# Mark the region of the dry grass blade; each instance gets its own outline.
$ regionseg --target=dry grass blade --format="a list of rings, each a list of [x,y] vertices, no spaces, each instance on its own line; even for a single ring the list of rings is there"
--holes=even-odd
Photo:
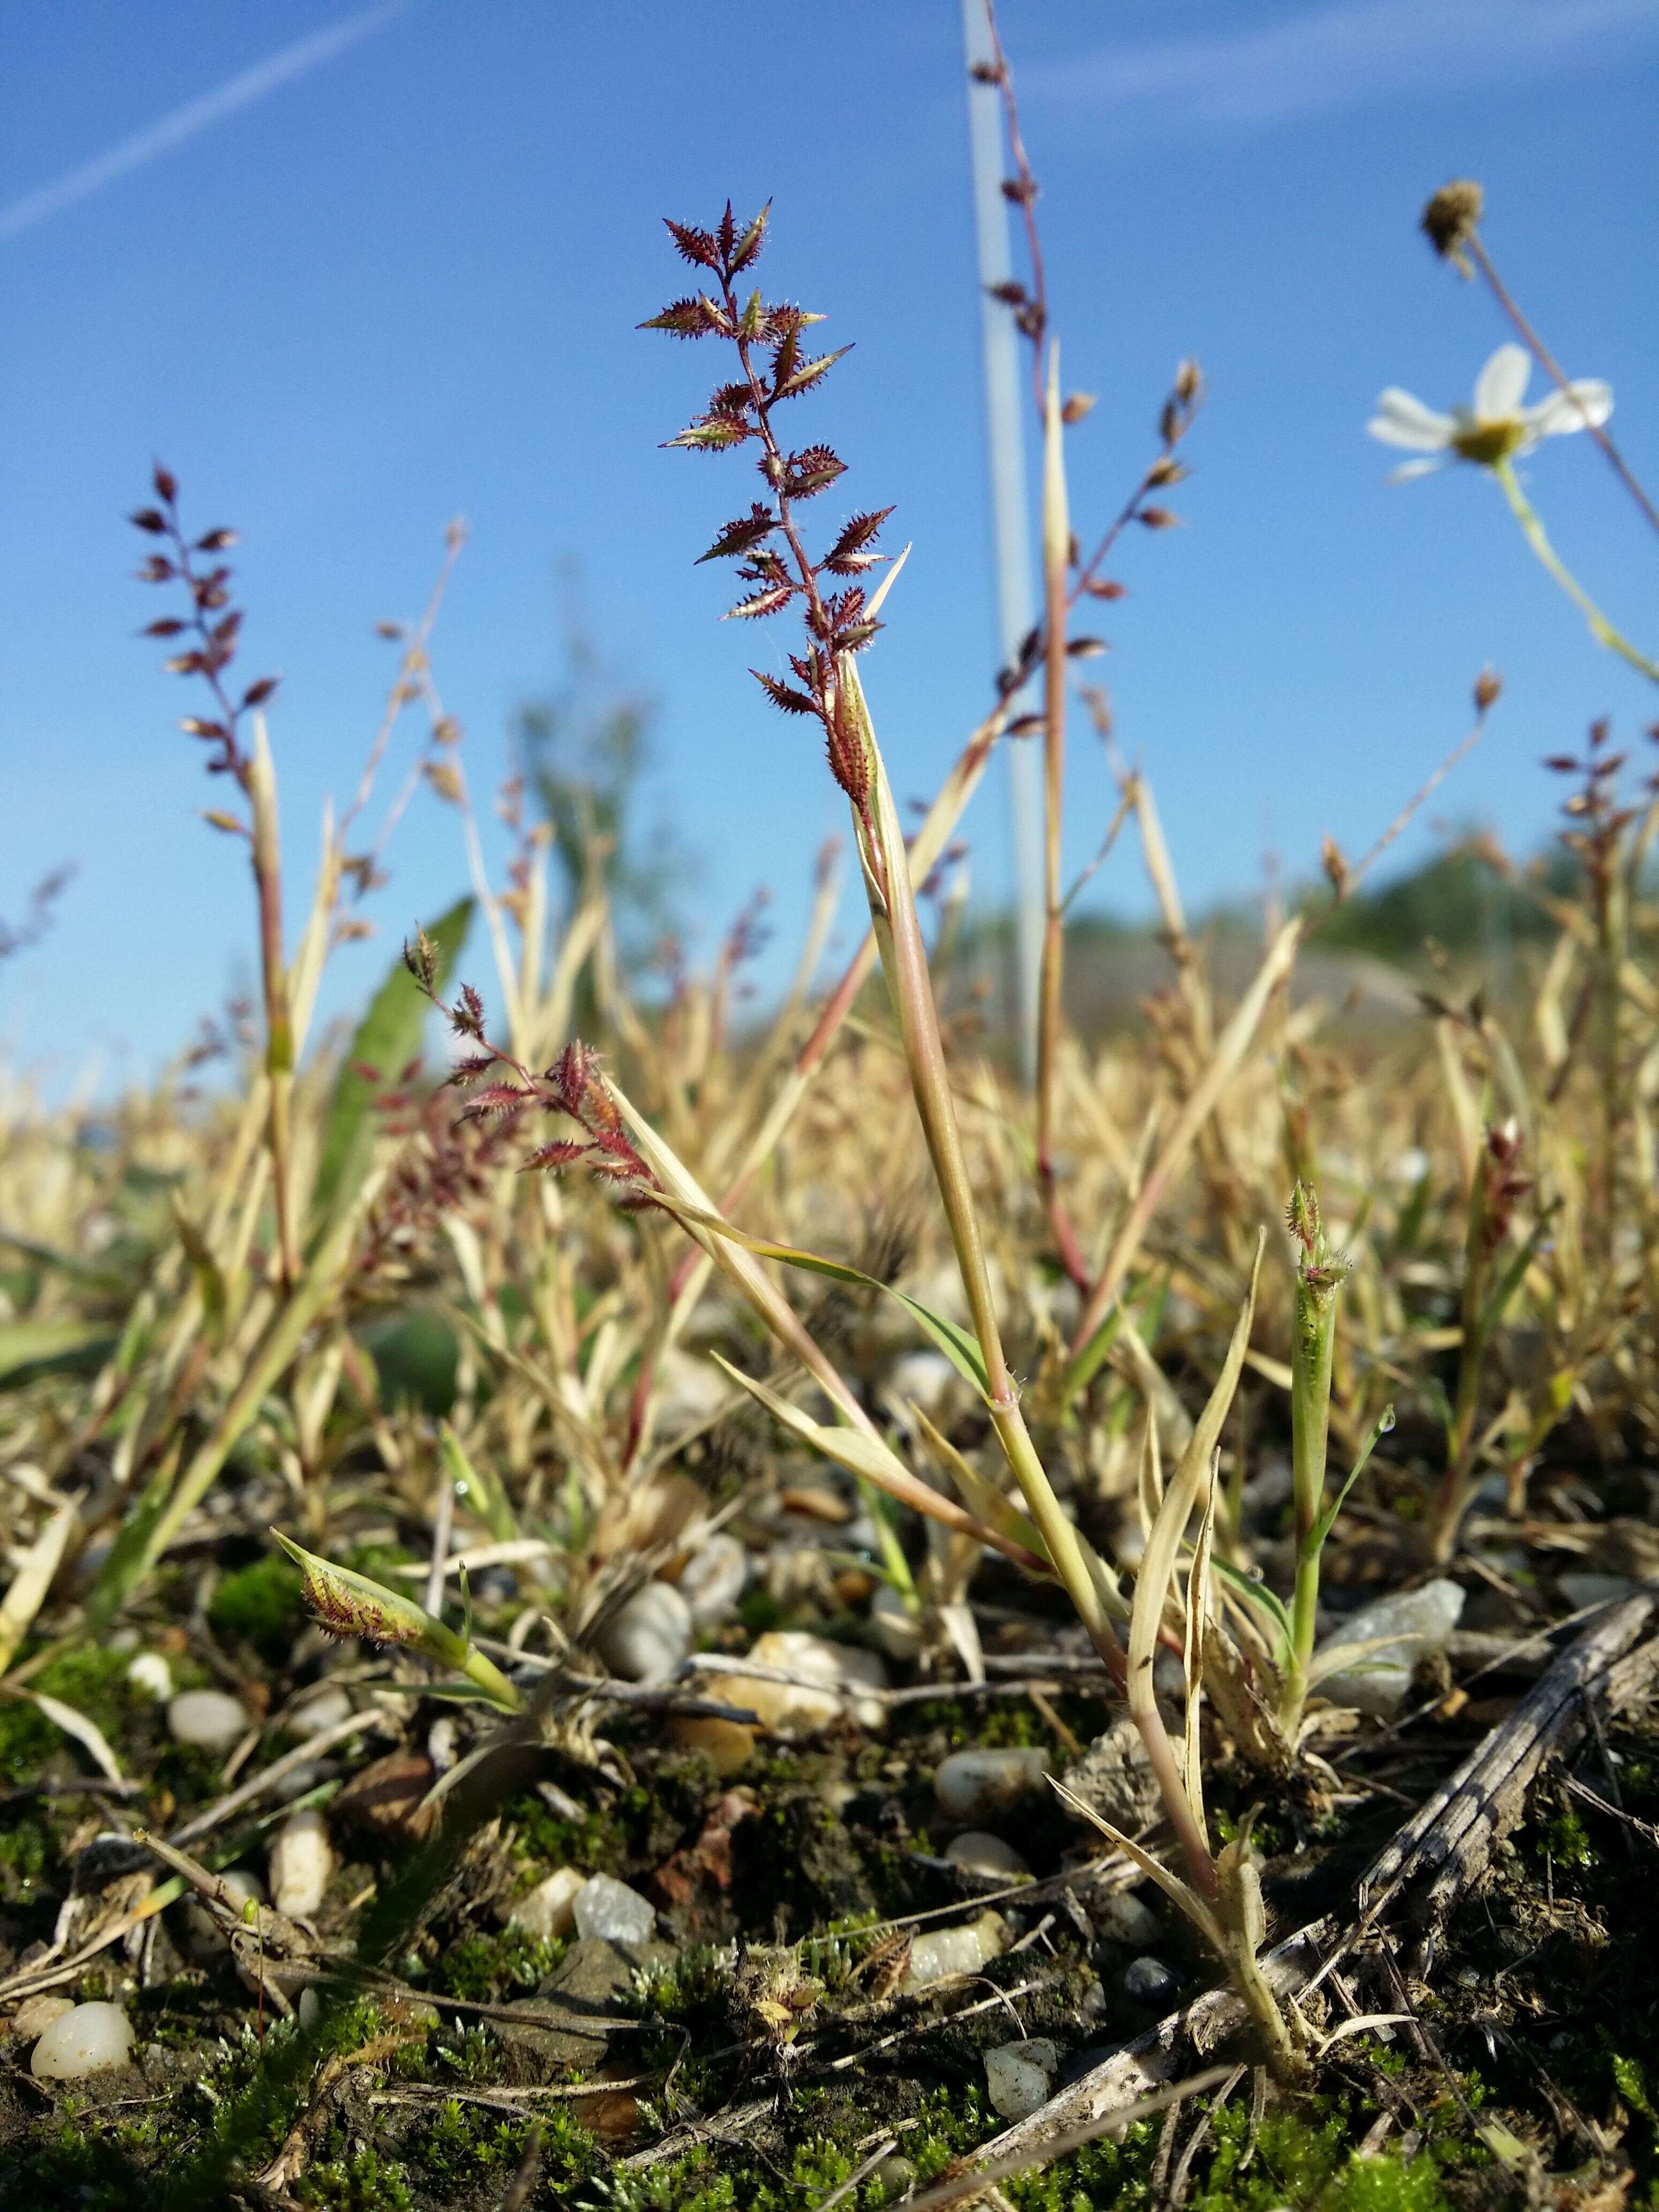
[[[58,1506],[21,1560],[0,1605],[0,1676],[3,1676],[47,1596],[78,1518],[78,1503],[70,1500]]]
[[[26,1699],[61,1730],[88,1751],[100,1771],[122,1795],[131,1795],[135,1786],[124,1776],[115,1753],[100,1729],[90,1717],[61,1699],[40,1691],[9,1684],[0,1684],[0,1695]]]

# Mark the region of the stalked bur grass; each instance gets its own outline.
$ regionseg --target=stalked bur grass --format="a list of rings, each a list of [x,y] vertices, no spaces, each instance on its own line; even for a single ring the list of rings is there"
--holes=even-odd
[[[1306,2063],[1259,1961],[1266,1926],[1259,1872],[1251,1850],[1252,1812],[1218,1855],[1210,1847],[1204,1801],[1199,1716],[1212,1611],[1209,1579],[1218,1493],[1216,1453],[1249,1346],[1263,1240],[1258,1239],[1247,1296],[1216,1384],[1154,1515],[1136,1578],[1128,1643],[1128,1702],[1169,1815],[1186,1852],[1187,1879],[1166,1867],[1061,1784],[1054,1784],[1061,1797],[1152,1878],[1200,1932],[1224,1966],[1276,2075],[1291,2081],[1305,2073]],[[1183,1656],[1185,1724],[1179,1752],[1168,1737],[1155,1688],[1155,1658],[1172,1593],[1184,1620]],[[1184,1595],[1177,1588],[1182,1545],[1196,1516]],[[1156,1428],[1149,1418],[1146,1443],[1156,1457]]]
[[[733,278],[760,253],[765,214],[740,233],[728,211],[714,231],[670,225],[683,256],[715,275],[720,292],[674,302],[654,324],[684,337],[722,336],[737,346],[742,379],[717,388],[708,410],[675,443],[725,447],[754,441],[774,501],[726,526],[711,551],[738,558],[750,594],[731,611],[743,619],[772,615],[797,602],[806,617],[806,652],[789,657],[799,687],[759,674],[775,705],[820,723],[832,772],[848,798],[871,919],[921,1125],[962,1285],[977,1359],[969,1367],[1039,1543],[1111,1675],[1127,1683],[1130,1706],[1187,1867],[1186,1877],[1158,1872],[1213,1945],[1280,2071],[1294,2070],[1294,2053],[1282,2015],[1255,1963],[1263,1915],[1246,1832],[1218,1858],[1211,1852],[1204,1816],[1198,1740],[1216,1445],[1249,1346],[1256,1271],[1220,1378],[1170,1487],[1138,1580],[1127,1658],[1113,1627],[1125,1608],[1115,1577],[1086,1544],[1058,1498],[1025,1421],[1006,1358],[947,1065],[903,835],[854,657],[874,636],[880,596],[867,603],[861,587],[826,593],[821,578],[870,564],[881,514],[854,518],[817,564],[805,553],[795,507],[842,472],[842,464],[827,446],[786,453],[773,431],[774,410],[823,377],[838,356],[800,362],[800,311],[767,309],[757,291],[740,307]],[[1187,1723],[1182,1757],[1170,1742],[1152,1687],[1155,1648],[1166,1637],[1165,1603],[1185,1531],[1196,1510],[1201,1528],[1186,1595]],[[660,1188],[668,1161],[641,1122],[630,1114],[631,1142],[584,1122],[611,1172],[647,1197],[623,1157],[636,1144]],[[826,1364],[785,1304],[765,1316],[822,1382]],[[706,1235],[714,1225],[702,1205],[686,1225]],[[1063,637],[1049,639],[1052,657],[1064,659]]]
[[[1062,1263],[1083,1294],[1090,1288],[1088,1271],[1059,1192],[1054,1161],[1054,1117],[1057,1062],[1062,1020],[1063,950],[1066,905],[1062,891],[1061,860],[1067,695],[1067,581],[1072,545],[1063,444],[1058,343],[1051,344],[1045,402],[1042,534],[1046,636],[1043,744],[1045,921],[1039,972],[1036,1085],[1036,1150],[1038,1182]]]
[[[765,216],[740,231],[728,210],[714,230],[670,225],[683,257],[714,276],[713,288],[674,302],[652,325],[688,338],[717,335],[735,345],[741,373],[674,443],[696,450],[755,444],[769,498],[724,527],[709,553],[736,560],[748,592],[730,615],[756,620],[797,605],[805,617],[805,651],[788,655],[793,684],[760,672],[762,686],[780,710],[818,723],[833,775],[848,799],[871,923],[969,1316],[966,1330],[847,1266],[751,1237],[725,1218],[669,1145],[580,1042],[539,1075],[486,1035],[479,996],[465,985],[447,1014],[469,1050],[454,1079],[468,1091],[467,1117],[514,1117],[540,1107],[575,1122],[580,1134],[538,1146],[525,1164],[554,1171],[583,1163],[632,1213],[672,1215],[830,1399],[838,1425],[825,1427],[752,1376],[726,1371],[803,1441],[896,1498],[1062,1584],[1109,1675],[1124,1688],[1184,1862],[1185,1875],[1158,1870],[1222,1959],[1279,2071],[1296,2067],[1288,2031],[1255,1961],[1262,1922],[1247,1834],[1218,1857],[1209,1847],[1198,1752],[1216,1446],[1242,1370],[1254,1312],[1255,1269],[1222,1375],[1182,1457],[1129,1608],[1116,1580],[1060,1504],[1026,1423],[1006,1356],[950,1078],[904,837],[854,656],[875,636],[882,594],[832,588],[826,579],[861,573],[880,557],[872,549],[883,513],[854,517],[817,563],[806,553],[798,508],[843,471],[828,446],[786,450],[774,432],[774,410],[819,382],[838,356],[802,360],[798,337],[811,317],[738,296],[736,278],[760,253]],[[1018,1510],[935,1431],[923,1432],[967,1502],[958,1508],[909,1473],[760,1262],[769,1260],[865,1284],[897,1297],[979,1393],[1023,1503]],[[1178,1753],[1152,1693],[1152,1662],[1159,1643],[1182,1650],[1187,1669],[1186,1723]],[[1175,1588],[1180,1549],[1194,1514],[1202,1530],[1182,1594]],[[412,971],[433,996],[428,951],[418,942],[408,954]],[[1127,1654],[1115,1631],[1128,1621]]]
[[[1326,1514],[1324,1499],[1338,1291],[1350,1270],[1348,1261],[1332,1252],[1314,1191],[1298,1181],[1287,1211],[1287,1224],[1297,1246],[1291,1338],[1292,1476],[1296,1558],[1289,1650],[1282,1683],[1279,1714],[1281,1731],[1292,1748],[1297,1741],[1316,1638],[1321,1555],[1340,1499]]]
[[[302,1598],[319,1625],[331,1635],[407,1648],[434,1664],[460,1676],[484,1701],[501,1710],[516,1712],[523,1703],[515,1686],[471,1640],[407,1598],[369,1577],[326,1561],[274,1529],[274,1540],[302,1571]]]
[[[248,840],[256,890],[266,1032],[264,1061],[268,1084],[267,1127],[281,1279],[285,1292],[295,1289],[301,1267],[295,1232],[290,1118],[295,1053],[289,979],[283,956],[282,876],[275,774],[262,718],[257,713],[278,687],[276,677],[258,678],[234,698],[226,682],[245,617],[230,599],[232,570],[221,556],[236,543],[235,532],[220,526],[191,543],[185,533],[179,509],[178,482],[170,471],[157,464],[151,477],[155,504],[138,508],[129,519],[144,536],[166,546],[149,554],[137,574],[145,583],[180,586],[185,594],[186,613],[161,617],[147,626],[145,635],[175,642],[167,670],[205,684],[212,704],[210,714],[184,718],[183,731],[214,749],[207,763],[210,773],[225,775],[246,799],[250,819],[216,809],[206,817],[216,829]],[[240,726],[248,714],[253,715],[254,743],[247,749]]]

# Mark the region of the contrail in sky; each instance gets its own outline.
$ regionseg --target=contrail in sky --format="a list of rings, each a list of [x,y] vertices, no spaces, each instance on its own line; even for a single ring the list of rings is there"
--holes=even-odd
[[[403,12],[409,0],[380,0],[378,3],[302,39],[178,108],[153,125],[125,138],[106,152],[0,210],[0,241],[16,237],[120,178],[181,146],[202,132],[342,54]]]

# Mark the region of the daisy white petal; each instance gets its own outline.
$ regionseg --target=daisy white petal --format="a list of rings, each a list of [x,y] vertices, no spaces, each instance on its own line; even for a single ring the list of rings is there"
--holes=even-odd
[[[1397,387],[1390,387],[1378,396],[1376,415],[1367,426],[1370,434],[1382,441],[1412,450],[1429,452],[1442,449],[1449,443],[1454,426],[1450,416],[1433,410],[1413,395]]]
[[[1555,391],[1526,411],[1526,419],[1535,435],[1541,437],[1570,434],[1587,427],[1600,428],[1609,417],[1613,404],[1610,386],[1596,379],[1575,381],[1566,392]]]
[[[1421,458],[1404,463],[1389,471],[1388,481],[1391,483],[1399,483],[1417,478],[1438,471],[1445,465],[1447,456],[1440,455]]]
[[[1489,358],[1477,378],[1474,397],[1475,416],[1484,421],[1499,420],[1513,416],[1520,407],[1530,374],[1531,359],[1524,348],[1512,342],[1498,348]]]

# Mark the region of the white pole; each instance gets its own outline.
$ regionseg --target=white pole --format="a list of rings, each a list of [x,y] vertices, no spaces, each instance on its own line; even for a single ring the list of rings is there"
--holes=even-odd
[[[968,80],[968,106],[979,267],[988,460],[1000,630],[1004,659],[1012,665],[1036,620],[1024,458],[1024,416],[1017,335],[1011,310],[991,293],[1012,277],[1007,204],[1000,190],[1006,171],[1000,92],[995,83],[978,82],[971,73],[975,64],[993,64],[994,55],[983,0],[962,0]],[[1035,1077],[1037,1035],[1038,983],[1044,922],[1044,895],[1041,839],[1039,762],[1034,744],[1018,741],[1006,746],[1015,896],[1016,1008],[1020,1068],[1028,1085]]]

